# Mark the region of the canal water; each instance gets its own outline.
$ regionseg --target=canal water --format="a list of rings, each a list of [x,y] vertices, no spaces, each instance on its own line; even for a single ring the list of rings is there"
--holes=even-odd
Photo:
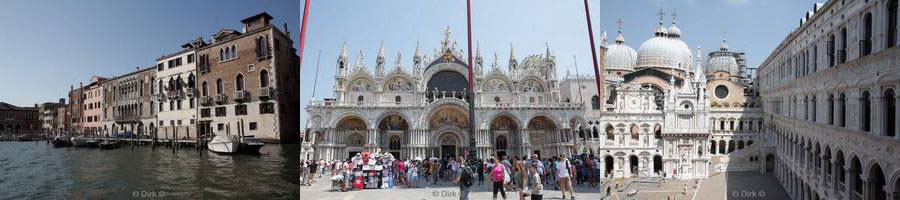
[[[299,199],[299,145],[280,144],[267,144],[261,151],[261,155],[222,155],[192,148],[179,149],[174,152],[170,149],[157,147],[155,150],[149,146],[135,147],[126,146],[118,149],[108,150],[85,148],[55,148],[43,142],[0,142],[0,199]]]

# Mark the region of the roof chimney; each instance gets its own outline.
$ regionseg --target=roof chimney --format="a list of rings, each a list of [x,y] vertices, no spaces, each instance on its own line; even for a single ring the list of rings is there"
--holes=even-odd
[[[261,28],[265,27],[270,24],[269,23],[270,20],[274,18],[265,12],[262,12],[262,13],[246,18],[240,21],[244,24],[243,29],[243,33],[245,33]]]
[[[290,31],[288,29],[288,25],[285,21],[285,23],[283,23],[283,30],[286,36],[287,35],[289,39],[290,37]]]

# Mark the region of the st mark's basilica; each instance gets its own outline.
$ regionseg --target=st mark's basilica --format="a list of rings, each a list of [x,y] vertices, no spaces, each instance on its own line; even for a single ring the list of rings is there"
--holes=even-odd
[[[617,177],[661,177],[687,179],[708,177],[711,171],[756,170],[763,164],[758,157],[762,150],[756,145],[762,120],[754,84],[744,61],[744,53],[730,50],[724,39],[718,49],[703,56],[699,47],[696,55],[681,39],[682,33],[673,19],[670,26],[666,27],[661,13],[660,20],[648,39],[636,50],[628,46],[622,33],[621,22],[613,43],[607,42],[606,33],[601,36],[599,56],[604,80],[600,82],[604,92],[599,95],[594,77],[559,71],[570,67],[557,67],[557,58],[550,49],[519,59],[511,44],[507,66],[501,67],[495,52],[492,62],[485,67],[481,49],[476,50],[474,65],[476,103],[475,122],[469,121],[466,98],[467,68],[465,53],[452,39],[449,27],[444,31],[444,37],[430,55],[417,47],[413,53],[411,70],[402,66],[400,54],[392,64],[385,57],[383,43],[374,60],[374,68],[369,68],[361,51],[352,63],[348,58],[346,46],[342,47],[335,64],[336,70],[332,98],[311,101],[307,108],[309,119],[303,143],[303,153],[306,159],[327,160],[346,159],[359,152],[389,152],[399,158],[410,159],[459,155],[467,149],[477,149],[478,157],[483,158],[500,155],[525,157],[534,154],[548,156],[586,154],[599,157],[607,174]],[[474,135],[469,134],[469,123],[475,123]],[[475,137],[476,146],[469,146],[469,137]]]

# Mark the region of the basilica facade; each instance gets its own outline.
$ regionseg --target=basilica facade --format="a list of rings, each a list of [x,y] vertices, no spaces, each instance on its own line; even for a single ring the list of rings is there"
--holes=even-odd
[[[595,78],[564,73],[566,77],[558,78],[556,57],[550,49],[518,59],[514,47],[510,47],[509,59],[505,69],[501,69],[496,53],[487,70],[479,47],[473,59],[475,87],[475,120],[469,122],[467,96],[467,65],[464,53],[451,38],[449,27],[444,33],[444,38],[431,54],[426,55],[417,47],[412,58],[411,71],[406,70],[399,55],[393,65],[387,64],[383,46],[375,58],[374,69],[367,67],[361,52],[353,63],[348,60],[346,47],[342,48],[335,64],[336,70],[333,98],[311,101],[307,109],[309,115],[308,130],[304,135],[303,151],[307,159],[345,159],[359,152],[389,152],[397,157],[409,159],[460,155],[473,148],[480,159],[506,155],[524,157],[537,154],[543,157],[584,154],[600,157],[607,175],[617,177],[661,177],[687,179],[707,177],[714,168],[728,170],[732,155],[744,155],[738,158],[750,160],[758,150],[750,151],[756,135],[749,126],[758,126],[754,100],[741,60],[743,54],[729,51],[726,43],[703,59],[698,48],[697,59],[681,38],[681,32],[672,20],[672,27],[664,27],[661,16],[659,24],[650,37],[637,51],[626,45],[620,29],[614,44],[607,44],[605,32],[600,50],[602,80],[598,86]],[[474,135],[470,134],[469,123],[475,123]],[[475,146],[469,146],[469,138],[475,138]]]

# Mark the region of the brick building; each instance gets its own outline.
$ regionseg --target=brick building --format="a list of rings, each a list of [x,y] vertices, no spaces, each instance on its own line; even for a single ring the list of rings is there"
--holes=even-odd
[[[40,131],[41,123],[39,118],[37,105],[34,107],[20,107],[10,104],[4,102],[0,102],[0,134],[12,134],[35,133]]]
[[[273,18],[266,13],[262,13],[242,20],[244,30],[223,29],[212,36],[211,44],[197,50],[200,91],[199,128],[203,134],[236,134],[253,135],[266,141],[297,141],[300,132],[299,121],[300,100],[299,95],[299,60],[288,32],[283,32],[269,23]]]

